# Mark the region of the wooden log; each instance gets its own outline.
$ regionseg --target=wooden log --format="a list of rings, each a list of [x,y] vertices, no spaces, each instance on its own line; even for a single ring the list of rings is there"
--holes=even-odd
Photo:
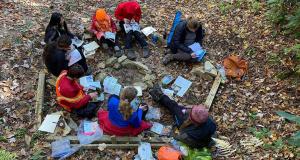
[[[152,137],[148,139],[142,139],[139,137],[130,137],[124,136],[126,137],[112,137],[108,135],[103,135],[100,139],[94,142],[95,143],[112,143],[117,144],[126,143],[137,144],[142,141],[144,142],[155,143],[164,143],[169,141],[160,137]],[[48,141],[52,141],[57,140],[62,138],[66,138],[70,140],[72,144],[73,143],[79,143],[77,136],[68,136],[64,137],[58,136],[50,136],[45,139]]]
[[[45,72],[41,71],[39,74],[38,85],[36,95],[35,111],[36,119],[36,129],[41,125],[42,119],[42,112],[44,100],[45,83]]]
[[[106,149],[129,149],[138,148],[139,144],[106,144],[105,150]],[[99,145],[103,145],[101,144],[89,144],[85,145],[82,145],[81,148],[86,149],[98,149]],[[156,144],[151,144],[151,148],[160,148],[162,146],[167,145],[163,143],[158,143]],[[71,144],[71,147],[77,147],[81,145],[78,144]]]
[[[209,110],[211,106],[214,98],[220,85],[221,81],[221,75],[218,73],[217,77],[215,79],[211,89],[208,96],[207,96],[206,100],[204,104]]]

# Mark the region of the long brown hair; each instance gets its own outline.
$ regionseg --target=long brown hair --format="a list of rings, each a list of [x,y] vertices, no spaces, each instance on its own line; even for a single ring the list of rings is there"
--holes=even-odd
[[[122,90],[120,97],[120,101],[119,110],[120,112],[123,116],[124,120],[128,120],[132,114],[133,112],[133,110],[131,106],[130,107],[130,103],[137,95],[137,90],[133,87],[126,87],[126,88]]]

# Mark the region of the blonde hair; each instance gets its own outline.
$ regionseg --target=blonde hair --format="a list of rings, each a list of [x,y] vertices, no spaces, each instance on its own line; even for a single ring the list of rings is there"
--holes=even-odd
[[[189,17],[187,20],[187,26],[190,30],[191,29],[197,30],[201,25],[199,21],[195,18],[193,17]]]
[[[119,110],[121,114],[122,114],[124,119],[127,120],[129,119],[133,112],[133,110],[131,106],[130,107],[130,103],[137,95],[137,90],[133,87],[125,87],[127,88],[123,89],[120,95],[120,101]]]

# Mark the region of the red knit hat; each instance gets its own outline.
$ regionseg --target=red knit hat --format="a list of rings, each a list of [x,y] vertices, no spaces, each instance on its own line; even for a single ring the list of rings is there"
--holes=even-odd
[[[193,107],[189,115],[190,119],[193,123],[200,124],[201,124],[207,121],[208,117],[208,109],[204,108],[206,107],[202,105],[197,105],[193,106]]]

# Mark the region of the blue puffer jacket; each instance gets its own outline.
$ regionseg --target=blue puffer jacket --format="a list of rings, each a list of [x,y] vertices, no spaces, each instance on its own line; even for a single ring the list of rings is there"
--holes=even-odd
[[[119,110],[119,107],[120,99],[118,96],[114,95],[109,98],[108,103],[109,118],[111,122],[115,125],[119,127],[126,127],[130,125],[136,128],[140,127],[140,125],[142,121],[142,113],[143,113],[142,109],[137,109],[131,116],[128,120],[124,120],[124,119],[122,115]]]

